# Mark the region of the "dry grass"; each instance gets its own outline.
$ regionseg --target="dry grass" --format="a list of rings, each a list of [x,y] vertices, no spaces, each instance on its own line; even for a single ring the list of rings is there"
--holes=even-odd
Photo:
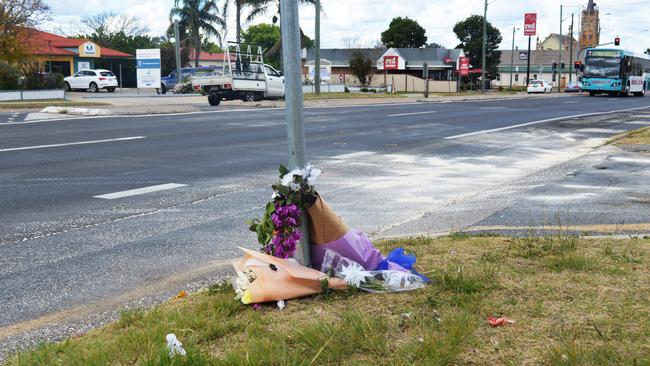
[[[645,128],[639,129],[625,134],[616,140],[615,143],[616,145],[635,144],[646,144],[650,145],[650,126]]]
[[[30,109],[43,108],[49,106],[79,107],[96,106],[106,106],[112,104],[100,102],[80,101],[52,100],[45,100],[43,101],[35,101],[13,102],[0,102],[0,109]]]
[[[401,245],[418,255],[418,268],[432,278],[433,284],[422,290],[396,294],[372,295],[348,291],[290,301],[283,312],[270,305],[257,312],[233,300],[232,288],[217,285],[210,290],[166,303],[151,311],[125,312],[117,323],[63,343],[45,345],[10,360],[8,365],[90,365],[97,364],[182,365],[303,365],[314,364],[343,365],[540,365],[648,365],[650,359],[650,239],[604,239],[592,240],[569,237],[531,238],[453,236],[439,239],[419,238],[378,242],[382,251]],[[169,360],[166,354],[164,335],[175,332],[188,351],[188,357]],[[485,323],[487,315],[506,315],[517,323],[494,329]]]

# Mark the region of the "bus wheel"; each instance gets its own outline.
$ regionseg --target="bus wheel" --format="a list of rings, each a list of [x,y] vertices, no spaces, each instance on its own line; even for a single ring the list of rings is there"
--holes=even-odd
[[[638,97],[644,97],[645,95],[645,88],[640,92],[635,92],[634,95]]]
[[[589,96],[593,97],[594,96],[597,94],[593,91],[589,91]]]

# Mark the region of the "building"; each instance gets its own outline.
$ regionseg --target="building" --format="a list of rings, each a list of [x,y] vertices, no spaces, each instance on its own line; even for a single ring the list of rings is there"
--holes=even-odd
[[[600,44],[600,32],[599,11],[593,0],[589,0],[588,4],[586,9],[582,11],[581,22],[580,45],[582,49],[596,46]]]
[[[225,53],[213,53],[205,52],[201,51],[199,55],[199,66],[222,66],[225,58]],[[188,67],[195,67],[195,54],[194,50],[190,50],[189,55]]]
[[[89,40],[83,39],[73,39],[33,29],[26,29],[25,35],[27,47],[30,54],[34,56],[36,60],[43,63],[44,70],[48,72],[59,73],[65,76],[69,76],[80,70],[98,68],[100,63],[105,67],[104,65],[112,65],[114,60],[116,64],[122,61],[133,58],[133,55],[101,46]]]
[[[578,48],[578,41],[571,37],[567,35],[560,35],[556,33],[552,33],[541,42],[538,37],[537,42],[536,50],[552,50],[559,51],[562,44],[562,50],[570,50],[571,46],[570,42],[573,42],[573,47],[574,49]]]
[[[505,87],[510,87],[510,76],[512,70],[512,85],[521,87],[527,85],[526,79],[527,71],[527,50],[502,50],[498,70],[499,75],[498,79],[492,81],[492,85],[496,87],[500,86]],[[531,50],[530,75],[530,80],[539,79],[549,81],[557,85],[558,77],[557,73],[553,73],[553,64],[558,62],[559,56],[559,52],[554,50]],[[569,72],[572,72],[571,80],[577,80],[576,70],[573,68],[572,61],[577,60],[578,49],[574,48],[571,56],[568,51],[562,53],[562,61],[565,65],[560,80],[560,86],[563,87],[569,82]],[[512,68],[511,65],[511,56],[512,58]]]
[[[322,74],[327,75],[325,82],[332,84],[361,84],[354,75],[350,67],[350,60],[355,53],[359,52],[372,61],[373,76],[370,84],[374,86],[392,85],[395,91],[424,91],[424,65],[427,64],[428,76],[430,83],[430,90],[443,92],[449,90],[449,83],[453,81],[453,91],[455,91],[455,81],[457,77],[455,70],[458,58],[464,56],[463,50],[459,49],[429,48],[368,48],[366,49],[320,49]],[[303,56],[303,76],[305,80],[313,80],[314,50],[310,48]]]

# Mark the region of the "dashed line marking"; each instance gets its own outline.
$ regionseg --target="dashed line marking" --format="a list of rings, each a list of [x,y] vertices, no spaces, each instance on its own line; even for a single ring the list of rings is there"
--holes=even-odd
[[[387,116],[389,117],[395,117],[404,116],[417,115],[428,114],[437,113],[437,111],[425,111],[421,112],[403,113],[397,114],[393,114]]]
[[[40,149],[57,147],[61,147],[79,145],[94,144],[110,142],[144,139],[147,137],[143,136],[134,136],[132,137],[128,137],[111,139],[84,141],[67,143],[57,144],[40,145],[32,146],[20,147],[12,148],[0,149],[0,152],[5,152],[25,150]]]
[[[159,191],[172,189],[187,186],[186,184],[168,183],[164,184],[151,186],[135,189],[94,196],[92,197],[97,198],[111,200],[132,196],[155,192]]]

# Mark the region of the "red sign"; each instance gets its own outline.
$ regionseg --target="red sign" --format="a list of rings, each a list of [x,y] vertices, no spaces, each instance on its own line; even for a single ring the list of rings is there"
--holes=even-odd
[[[469,74],[470,63],[469,58],[465,57],[459,57],[459,75],[462,76],[468,76]]]
[[[399,56],[384,56],[383,63],[384,61],[384,69],[387,70],[398,70],[399,68]]]
[[[527,13],[525,14],[524,35],[527,36],[535,36],[536,34],[536,22],[537,14],[535,13]]]

